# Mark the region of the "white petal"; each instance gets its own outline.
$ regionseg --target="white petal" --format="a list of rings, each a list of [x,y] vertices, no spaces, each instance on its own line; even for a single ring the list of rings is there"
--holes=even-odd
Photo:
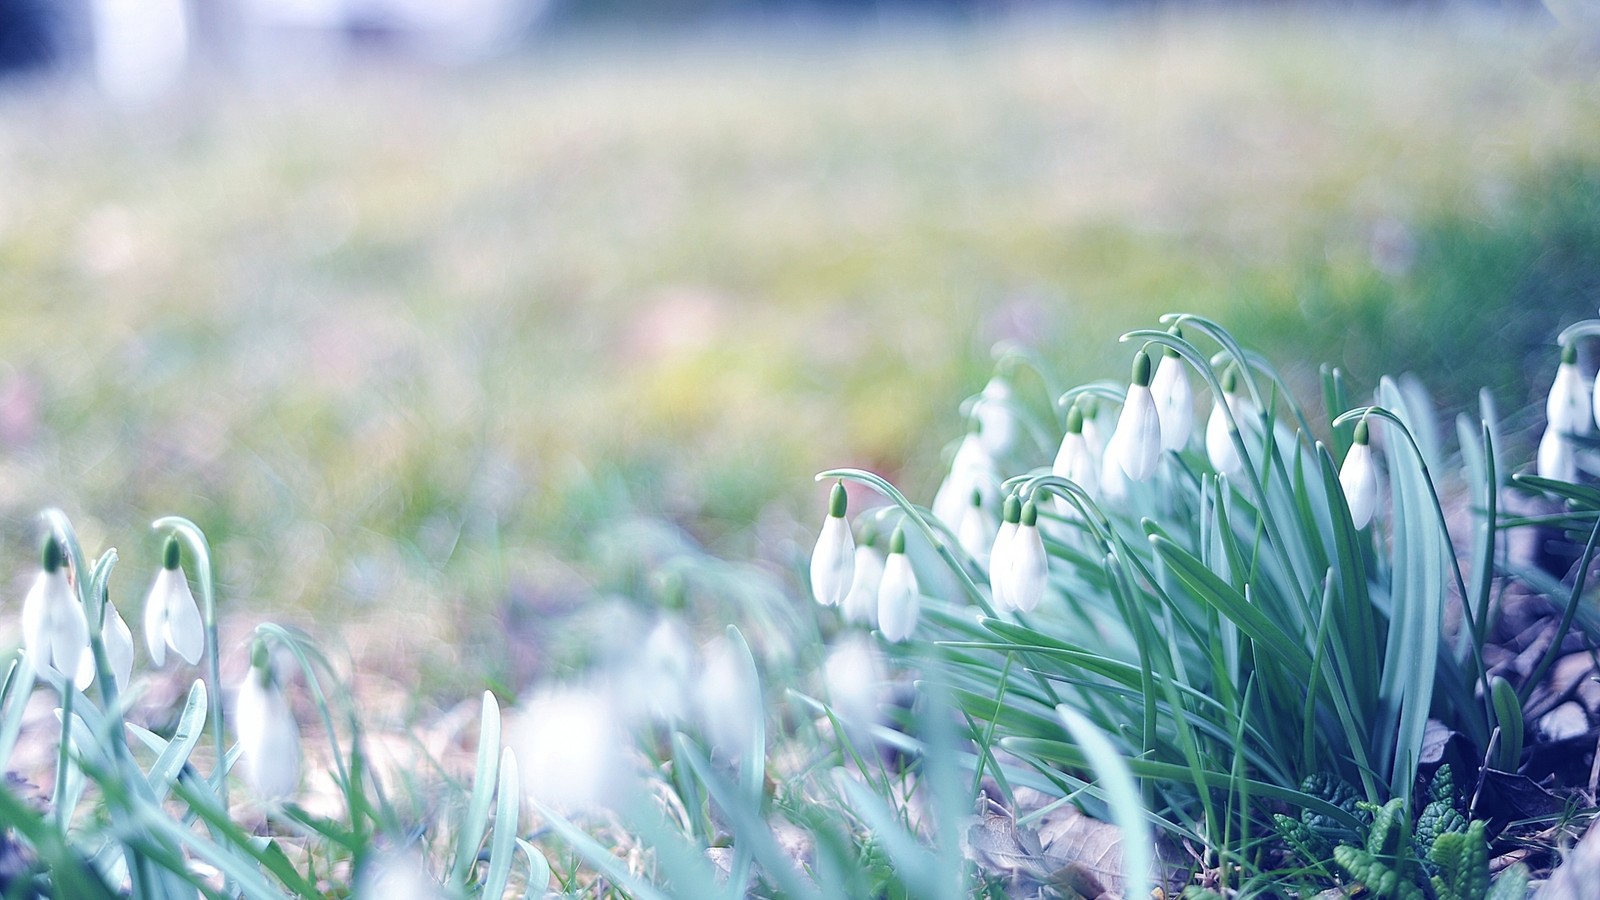
[[[756,725],[764,714],[756,676],[742,650],[735,647],[727,637],[718,637],[706,648],[702,672],[697,685],[697,700],[706,738],[716,752],[726,759],[741,759],[752,745]]]
[[[1162,449],[1178,451],[1187,446],[1192,431],[1194,418],[1193,395],[1186,364],[1178,357],[1163,355],[1154,373],[1150,387],[1159,417]]]
[[[824,680],[829,698],[836,715],[847,724],[868,726],[877,720],[885,681],[884,668],[876,648],[865,635],[856,634],[848,636],[830,651],[824,665]]]
[[[1119,466],[1129,479],[1136,482],[1145,480],[1155,471],[1162,447],[1159,416],[1148,387],[1131,384],[1112,441]]]
[[[969,433],[959,445],[951,466],[950,472],[936,493],[931,509],[936,517],[953,529],[958,525],[965,507],[970,505],[973,490],[983,492],[985,505],[989,505],[993,495],[998,492],[998,479],[993,459],[976,433]]]
[[[920,608],[920,592],[918,583],[909,561],[903,553],[892,553],[888,558],[879,591],[878,617],[880,630],[886,639],[893,642],[903,641],[910,637],[916,626]]]
[[[1008,598],[1019,611],[1027,612],[1036,608],[1046,589],[1048,582],[1047,557],[1039,529],[1035,526],[1021,525],[1011,542],[1012,563],[1009,578]]]
[[[165,614],[166,640],[169,646],[190,665],[196,664],[204,650],[205,640],[205,628],[195,599],[181,568],[173,571],[174,576],[170,582]]]
[[[298,725],[277,684],[263,685],[257,671],[251,667],[238,691],[235,706],[235,726],[240,745],[240,762],[245,780],[255,794],[263,800],[280,801],[292,797],[298,788],[300,753]]]
[[[125,689],[131,678],[132,667],[134,658],[134,646],[131,630],[116,608],[108,602],[102,634],[102,639],[109,665],[116,684],[120,690]]]
[[[983,507],[969,504],[961,520],[957,533],[958,541],[963,550],[977,562],[980,567],[986,570],[990,564],[992,544],[997,525],[995,516]]]
[[[1575,453],[1570,440],[1554,427],[1547,427],[1539,445],[1537,457],[1537,472],[1541,477],[1570,482],[1577,481],[1577,473]]]
[[[22,615],[24,648],[36,671],[46,671],[50,666],[48,655],[50,650],[48,628],[50,608],[59,601],[55,595],[70,592],[63,572],[48,573],[40,569],[24,601]]]
[[[509,745],[514,750],[525,793],[535,801],[561,810],[578,811],[610,807],[621,798],[622,780],[619,776],[629,764],[621,748],[627,743],[608,697],[592,690],[575,687],[562,687],[542,689],[516,718]]]
[[[1064,437],[1053,464],[1052,473],[1075,483],[1091,496],[1097,495],[1099,488],[1099,464],[1092,452],[1083,434],[1068,432]]]
[[[990,380],[973,408],[973,415],[981,425],[977,435],[990,457],[999,457],[1009,452],[1015,440],[1017,425],[1010,403],[1011,391],[1007,383],[997,377]]]
[[[51,666],[66,677],[71,677],[80,690],[86,688],[92,681],[94,673],[92,657],[85,668],[85,659],[90,657],[87,620],[81,606],[74,597],[67,596],[52,604],[48,613],[47,638],[50,648]]]
[[[1120,461],[1121,451],[1115,433],[1103,456],[1099,477],[1100,494],[1103,499],[1111,501],[1119,501],[1127,497],[1130,483],[1127,475],[1123,469]]]
[[[1218,473],[1230,476],[1238,474],[1244,467],[1230,432],[1227,414],[1222,403],[1218,402],[1213,407],[1206,429],[1206,444],[1208,457],[1212,466]]]
[[[1015,535],[1020,527],[1017,522],[1006,522],[1001,524],[995,536],[990,553],[989,579],[991,587],[992,601],[997,610],[1003,611],[1014,608],[1006,591],[1009,586],[1008,574],[1012,564],[1012,547]]]
[[[871,546],[859,545],[855,553],[854,577],[849,592],[842,604],[842,613],[845,621],[875,628],[877,620],[878,592],[884,571],[884,561],[880,553]]]
[[[1592,419],[1591,400],[1588,383],[1582,377],[1575,364],[1562,362],[1558,367],[1555,379],[1547,399],[1547,426],[1572,434],[1587,435],[1591,429]]]
[[[855,544],[848,523],[843,517],[826,516],[811,558],[810,575],[814,596],[821,605],[837,606],[847,594],[853,577]]]
[[[1339,473],[1340,482],[1349,507],[1354,528],[1363,529],[1370,521],[1376,508],[1378,497],[1378,485],[1370,445],[1357,443],[1351,446]]]
[[[168,603],[167,598],[172,589],[171,584],[176,571],[163,568],[158,572],[146,597],[144,609],[143,628],[146,645],[153,664],[158,667],[164,664],[166,652]],[[175,576],[181,578],[181,573]]]

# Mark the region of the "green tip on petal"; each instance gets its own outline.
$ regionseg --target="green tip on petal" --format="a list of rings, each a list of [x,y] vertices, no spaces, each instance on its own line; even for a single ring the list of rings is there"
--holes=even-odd
[[[1224,392],[1229,394],[1236,393],[1239,375],[1236,364],[1230,363],[1224,371],[1221,380],[1222,387]]]
[[[1369,427],[1366,417],[1362,417],[1358,422],[1354,431],[1354,443],[1360,445],[1367,445],[1369,442]]]
[[[1179,339],[1183,339],[1183,333],[1180,325],[1173,325],[1168,331],[1169,335]],[[1174,358],[1179,356],[1177,349],[1170,346],[1165,348],[1165,356]]]
[[[1132,384],[1142,387],[1148,387],[1151,381],[1152,365],[1148,353],[1141,349],[1135,357],[1132,367],[1132,374],[1131,378]]]
[[[870,547],[875,546],[879,536],[877,527],[873,519],[867,518],[863,523],[861,529],[861,535],[859,543],[864,546]]]
[[[42,549],[42,566],[45,572],[54,573],[61,567],[63,560],[63,554],[61,546],[54,534],[50,534],[45,537]]]
[[[982,494],[981,490],[975,488],[972,492],[970,502],[972,507],[981,508],[982,504]]]
[[[1015,494],[1011,494],[1006,499],[1003,506],[1003,521],[1010,523],[1015,524],[1020,522],[1022,506],[1020,498]]]
[[[829,505],[829,516],[843,519],[847,511],[848,499],[846,490],[841,482],[836,482],[832,489]]]
[[[1037,507],[1034,501],[1031,500],[1022,505],[1020,520],[1020,524],[1026,527],[1036,525],[1038,516]]]
[[[1069,410],[1067,417],[1067,424],[1066,429],[1068,433],[1079,434],[1082,432],[1084,415],[1079,403],[1075,402]]]
[[[269,652],[265,641],[257,639],[252,646],[251,655],[251,663],[253,675],[257,678],[263,687],[270,687],[275,681],[270,663]]]
[[[1098,399],[1091,395],[1085,395],[1076,402],[1082,406],[1082,415],[1086,418],[1093,418],[1098,410]]]
[[[906,540],[903,527],[897,526],[891,538],[890,545],[890,554],[903,554],[905,551]]]
[[[1569,343],[1562,345],[1560,361],[1564,364],[1574,364],[1577,360],[1577,353],[1575,343]]]
[[[175,570],[179,568],[180,562],[180,544],[176,536],[168,536],[164,546],[163,555],[163,567],[168,570]]]

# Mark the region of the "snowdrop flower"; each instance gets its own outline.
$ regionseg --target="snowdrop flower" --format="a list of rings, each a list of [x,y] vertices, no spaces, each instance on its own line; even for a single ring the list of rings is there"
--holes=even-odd
[[[571,686],[543,688],[528,702],[511,730],[509,745],[515,755],[524,793],[535,803],[570,812],[608,808],[624,798],[620,776],[627,764],[623,749],[627,740],[609,697],[595,689]]]
[[[847,506],[847,492],[841,483],[836,483],[831,492],[829,513],[824,522],[811,558],[810,569],[811,586],[818,603],[827,606],[836,606],[845,598],[852,583],[855,547],[849,524],[845,517]]]
[[[1103,457],[1107,443],[1098,414],[1099,402],[1095,396],[1084,396],[1075,401],[1081,408],[1083,425],[1082,434],[1092,457],[1097,460]]]
[[[90,653],[87,619],[75,592],[67,579],[61,545],[53,534],[46,538],[42,553],[42,567],[24,600],[22,615],[24,648],[37,672],[54,672],[73,681],[78,690],[85,690],[93,680],[94,664]]]
[[[104,621],[102,629],[102,640],[111,672],[119,690],[125,689],[131,679],[132,667],[134,659],[134,645],[132,633],[125,620],[110,601],[106,598]]]
[[[1149,355],[1141,350],[1135,357],[1131,382],[1108,451],[1131,482],[1143,481],[1155,471],[1162,447],[1161,421],[1150,388],[1152,375]]]
[[[848,593],[841,605],[841,611],[846,622],[862,625],[869,628],[877,627],[878,591],[884,573],[885,563],[883,556],[874,545],[874,535],[864,534],[863,543],[855,549],[854,576]]]
[[[959,446],[953,459],[950,472],[936,493],[931,509],[933,514],[953,530],[958,527],[974,489],[982,491],[987,502],[998,499],[998,479],[994,460],[986,448],[981,435],[982,425],[979,421],[978,428],[968,433]]]
[[[1576,452],[1571,440],[1563,433],[1554,427],[1547,427],[1538,447],[1536,465],[1537,474],[1542,477],[1574,483],[1577,479]]]
[[[300,758],[299,728],[274,674],[266,644],[258,640],[252,648],[251,666],[237,692],[235,701],[234,722],[240,748],[239,762],[247,785],[262,800],[275,803],[290,799],[298,789]]]
[[[658,721],[671,723],[685,718],[689,713],[694,651],[691,642],[681,625],[671,619],[664,618],[654,626],[644,642],[642,654],[634,674],[638,680],[635,684],[643,703],[643,711]]]
[[[1567,434],[1584,435],[1590,433],[1592,421],[1592,403],[1589,384],[1583,379],[1576,364],[1576,351],[1575,344],[1570,343],[1562,347],[1561,358],[1552,387],[1547,397],[1547,429],[1555,429]]]
[[[1066,431],[1052,467],[1052,473],[1075,483],[1092,497],[1099,491],[1098,462],[1084,434],[1085,424],[1084,415],[1080,404],[1075,402],[1068,412]],[[1064,510],[1067,504],[1060,503]]]
[[[980,441],[990,458],[998,458],[1009,452],[1014,443],[1018,428],[1011,404],[1012,393],[1008,383],[996,375],[988,382],[972,408],[972,414],[979,424],[978,434]]]
[[[696,698],[705,736],[712,748],[727,759],[741,758],[753,744],[755,725],[764,715],[756,674],[750,667],[748,656],[725,635],[714,640],[705,650],[703,667],[698,681]]]
[[[920,591],[917,579],[905,552],[906,539],[903,528],[897,527],[891,539],[890,549],[878,595],[878,614],[879,628],[884,637],[891,642],[900,642],[909,638],[915,629],[920,609]]]
[[[1003,576],[1008,584],[1006,592],[1008,602],[1019,611],[1028,612],[1036,608],[1047,587],[1048,578],[1046,553],[1037,522],[1036,502],[1030,501],[1022,505],[1019,526],[1008,545],[1009,571]]]
[[[1012,546],[1021,521],[1022,505],[1019,497],[1014,493],[1006,498],[1003,508],[1003,520],[996,534],[990,554],[989,576],[993,604],[999,612],[1015,608],[1008,593],[1010,582],[1008,575],[1012,566]]]
[[[1372,519],[1378,499],[1378,479],[1372,458],[1367,420],[1363,418],[1357,424],[1354,435],[1354,440],[1340,469],[1339,479],[1349,507],[1354,528],[1363,529]]]
[[[447,896],[438,882],[429,874],[423,861],[413,849],[386,849],[378,851],[368,858],[356,880],[352,897],[356,900],[443,900]]]
[[[980,568],[987,570],[990,563],[991,544],[998,524],[994,515],[983,506],[982,492],[974,489],[971,502],[961,519],[957,532],[958,541],[963,550],[976,561]]]
[[[180,562],[180,546],[177,538],[169,536],[164,548],[163,567],[157,575],[147,596],[144,613],[144,627],[146,643],[153,663],[158,667],[164,664],[168,646],[190,665],[197,663],[204,649],[205,631],[199,610]]]
[[[835,715],[848,726],[864,727],[877,722],[885,678],[884,667],[874,644],[863,635],[856,634],[848,636],[830,651],[824,664],[824,683]]]
[[[1235,420],[1241,422],[1248,415],[1249,401],[1237,393],[1238,372],[1231,363],[1223,374],[1221,380],[1223,395],[1215,401],[1207,426],[1206,435],[1206,445],[1208,457],[1213,467],[1218,473],[1230,476],[1238,474],[1243,468],[1243,461],[1233,440],[1228,414],[1230,410]]]
[[[1187,446],[1193,427],[1193,393],[1186,364],[1174,349],[1167,348],[1157,366],[1150,385],[1151,394],[1157,409],[1163,450],[1180,451]],[[1181,331],[1175,325],[1171,332],[1181,338]]]

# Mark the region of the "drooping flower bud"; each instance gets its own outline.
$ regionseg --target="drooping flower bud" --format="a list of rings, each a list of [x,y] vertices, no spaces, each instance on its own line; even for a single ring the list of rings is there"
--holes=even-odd
[[[831,491],[829,513],[824,522],[811,558],[810,569],[811,586],[818,603],[827,606],[836,606],[845,598],[852,583],[855,547],[849,524],[845,517],[848,499],[843,483],[836,483]]]
[[[1194,398],[1186,364],[1175,349],[1168,347],[1156,369],[1150,385],[1151,394],[1157,409],[1163,450],[1180,451],[1187,446],[1193,429],[1194,411]],[[1174,325],[1170,332],[1176,337],[1182,337],[1181,329]]]
[[[906,541],[903,527],[897,527],[892,538],[878,597],[878,616],[879,628],[884,637],[891,642],[900,642],[909,638],[915,629],[920,611],[920,587],[905,551]]]
[[[958,447],[952,462],[950,471],[936,493],[931,509],[935,516],[953,530],[957,529],[974,490],[982,491],[986,503],[997,501],[999,481],[994,460],[987,449],[981,435],[983,426],[980,420],[974,430],[969,432]]]
[[[980,425],[977,434],[990,459],[1002,457],[1010,451],[1014,443],[1018,428],[1012,405],[1012,392],[1008,383],[999,376],[995,376],[988,382],[972,409],[972,416]]]
[[[962,517],[957,532],[958,541],[963,550],[976,561],[980,568],[987,569],[990,563],[991,546],[997,523],[994,515],[983,506],[982,491],[973,490],[971,503]]]
[[[299,730],[291,709],[277,681],[266,644],[258,639],[252,648],[251,665],[236,694],[234,721],[240,748],[239,762],[245,781],[255,795],[267,802],[282,802],[292,797],[298,789],[300,757]]]
[[[1037,507],[1031,500],[1022,506],[1019,526],[1009,544],[1010,570],[1007,576],[1008,587],[1006,592],[1009,603],[1019,611],[1028,612],[1036,608],[1046,590],[1048,582],[1047,557],[1037,522]]]
[[[169,536],[164,547],[163,566],[154,580],[145,602],[144,617],[145,640],[153,663],[158,667],[164,664],[166,651],[169,647],[189,664],[196,664],[205,649],[205,629],[199,610],[180,561],[180,546],[176,537]]]
[[[1072,481],[1091,496],[1097,495],[1099,490],[1099,464],[1084,435],[1084,415],[1080,404],[1076,401],[1068,411],[1066,431],[1052,467],[1052,474]]]
[[[1008,575],[1012,567],[1014,538],[1020,526],[1022,507],[1021,499],[1014,493],[1006,498],[1003,507],[1002,522],[996,534],[991,550],[989,576],[993,603],[998,611],[1013,610],[1014,606],[1009,596],[1010,581]]]
[[[43,547],[41,569],[24,600],[22,615],[24,649],[38,672],[53,672],[73,682],[79,690],[86,689],[93,679],[94,667],[89,651],[89,634],[86,616],[67,577],[63,550],[54,534],[46,536]]]
[[[1158,412],[1149,387],[1152,375],[1149,355],[1141,350],[1135,357],[1131,382],[1107,453],[1114,457],[1124,474],[1131,480],[1137,482],[1148,478],[1156,469],[1162,448],[1161,425]]]
[[[841,605],[841,611],[845,621],[871,628],[876,627],[877,621],[879,587],[885,570],[885,559],[875,545],[876,539],[869,526],[863,536],[863,541],[855,550],[854,575],[849,592]]]
[[[134,644],[131,629],[112,603],[106,598],[104,622],[102,629],[102,640],[110,670],[119,690],[125,689],[131,679],[134,656]]]
[[[1356,426],[1353,443],[1348,452],[1339,473],[1340,482],[1349,507],[1354,528],[1363,529],[1372,519],[1378,500],[1378,481],[1369,441],[1368,422],[1364,417]]]
[[[1585,435],[1590,432],[1593,419],[1589,383],[1581,376],[1576,363],[1576,349],[1574,344],[1568,343],[1562,347],[1561,360],[1551,389],[1547,398],[1547,428],[1573,435]]]
[[[1234,442],[1228,414],[1231,410],[1235,420],[1241,423],[1249,408],[1248,400],[1237,392],[1238,371],[1231,363],[1220,378],[1224,394],[1215,400],[1206,431],[1206,447],[1209,460],[1216,471],[1221,474],[1231,476],[1238,474],[1243,468],[1243,461]]]

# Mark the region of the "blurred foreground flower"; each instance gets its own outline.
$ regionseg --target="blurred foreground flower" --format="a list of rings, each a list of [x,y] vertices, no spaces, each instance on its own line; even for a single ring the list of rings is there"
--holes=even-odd
[[[728,758],[735,758],[745,753],[752,742],[755,729],[764,714],[758,683],[748,655],[727,636],[716,637],[705,649],[703,666],[697,685],[696,698],[705,739],[716,752]]]
[[[273,671],[266,644],[258,640],[253,647],[251,666],[239,688],[235,703],[235,727],[240,746],[240,761],[246,783],[260,799],[270,802],[280,802],[291,798],[298,788],[300,757],[299,732],[298,727]]]
[[[367,859],[356,880],[352,896],[357,900],[441,900],[446,896],[439,882],[428,873],[423,861],[416,853],[405,850],[389,849],[374,854]]]
[[[535,803],[568,812],[611,808],[622,798],[625,736],[611,700],[602,692],[589,688],[564,686],[543,689],[528,702],[514,731],[511,746],[516,756],[525,794]]]
[[[831,490],[829,509],[811,557],[810,571],[811,583],[815,598],[821,605],[836,606],[844,600],[852,583],[855,547],[849,524],[845,517],[847,511],[848,497],[842,483],[836,483]]]
[[[164,664],[168,646],[189,664],[197,664],[204,649],[205,631],[199,609],[180,563],[180,546],[176,538],[169,536],[164,548],[163,567],[157,575],[147,596],[144,614],[145,639],[153,663],[158,667]]]
[[[865,728],[877,722],[885,678],[885,669],[876,647],[864,634],[846,635],[829,653],[824,664],[824,679],[828,697],[835,715],[848,727]]]
[[[903,528],[897,527],[891,540],[890,552],[878,593],[878,611],[879,627],[887,641],[898,642],[908,639],[915,629],[920,611],[920,587],[905,552],[905,534]]]
[[[86,689],[93,680],[94,664],[88,651],[89,637],[85,614],[66,575],[61,545],[53,534],[46,538],[42,553],[42,567],[25,599],[22,614],[24,647],[37,672],[56,672],[66,679],[71,678],[79,690]]]

